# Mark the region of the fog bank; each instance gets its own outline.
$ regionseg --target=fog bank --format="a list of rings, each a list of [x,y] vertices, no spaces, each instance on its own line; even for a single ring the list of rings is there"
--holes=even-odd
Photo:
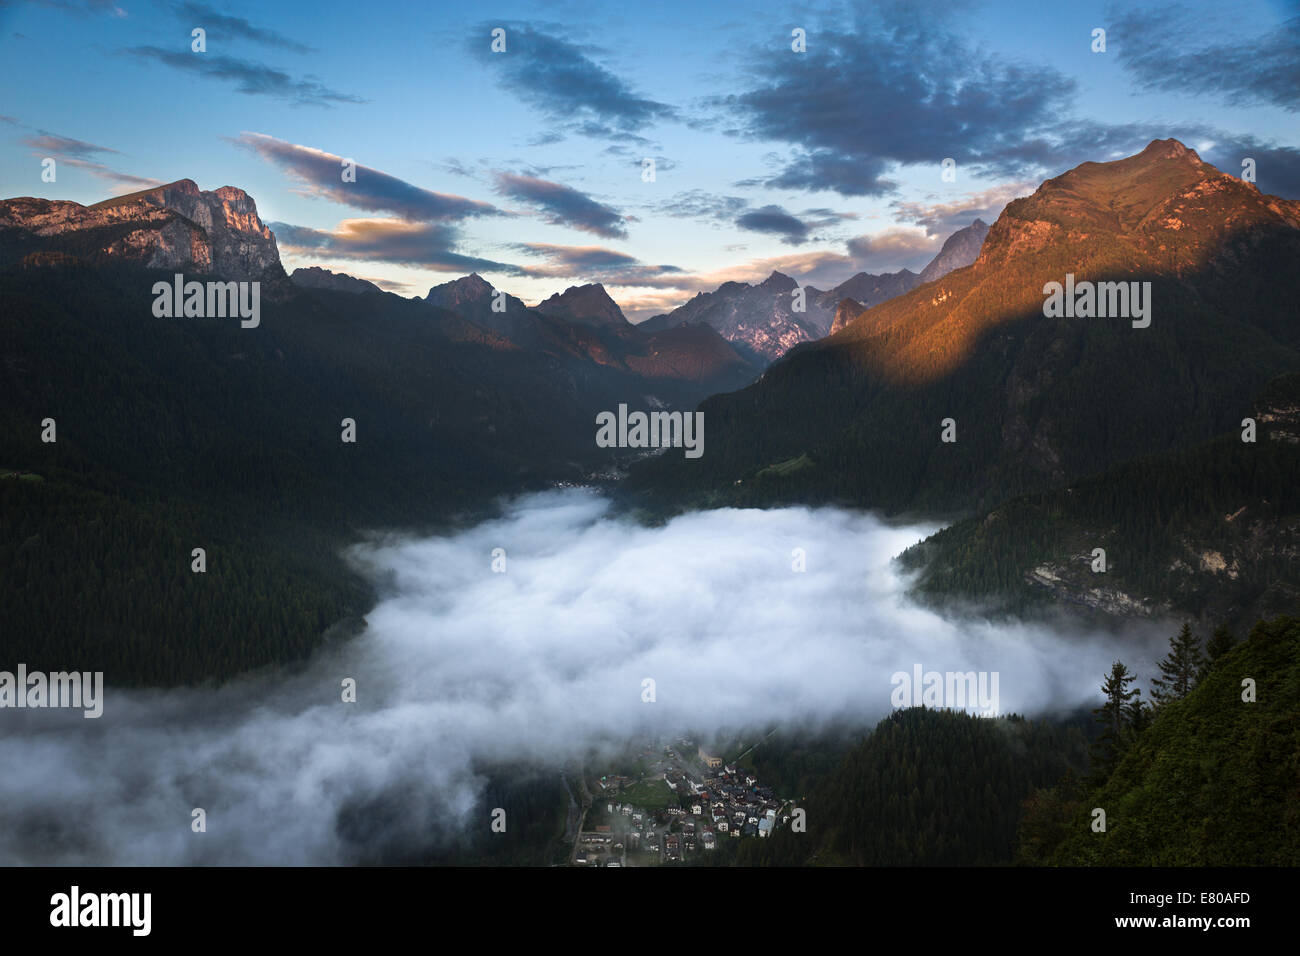
[[[502,517],[441,539],[377,538],[352,553],[383,595],[363,636],[322,652],[297,672],[264,674],[213,690],[108,692],[102,719],[85,721],[78,712],[0,710],[0,864],[281,864],[350,862],[357,849],[340,836],[339,813],[380,795],[415,793],[401,826],[432,835],[465,824],[482,791],[481,762],[527,760],[557,767],[598,740],[688,729],[700,734],[806,720],[875,720],[889,711],[894,671],[998,671],[1001,711],[1039,714],[1093,703],[1103,676],[1117,656],[1145,673],[1164,629],[1137,628],[1125,638],[1033,625],[948,620],[911,604],[889,559],[936,528],[890,527],[870,516],[833,509],[723,510],[685,515],[655,529],[608,517],[608,502],[593,492],[574,490],[528,496],[512,502]],[[207,811],[207,833],[190,832],[191,809]],[[343,679],[356,679],[356,703],[341,701]],[[493,550],[504,549],[505,571],[493,572]],[[792,571],[795,548],[803,551],[806,571]],[[644,680],[654,680],[654,702],[644,700]]]

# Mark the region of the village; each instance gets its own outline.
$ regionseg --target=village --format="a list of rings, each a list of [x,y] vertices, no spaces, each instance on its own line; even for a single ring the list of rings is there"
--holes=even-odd
[[[591,802],[580,824],[570,861],[573,865],[622,867],[682,863],[717,850],[720,841],[767,837],[790,821],[795,803],[781,798],[759,780],[755,772],[723,758],[686,738],[679,738],[666,746],[652,745],[638,753],[638,776],[610,774],[589,780],[587,788]]]

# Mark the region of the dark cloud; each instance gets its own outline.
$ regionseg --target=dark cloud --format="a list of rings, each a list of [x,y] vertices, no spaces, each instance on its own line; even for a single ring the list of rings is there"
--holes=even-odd
[[[454,247],[461,237],[456,227],[442,223],[414,223],[391,219],[346,219],[333,231],[319,230],[281,222],[268,223],[276,235],[281,251],[306,258],[388,262],[450,272],[492,271],[513,274],[521,274],[519,267],[456,252]]]
[[[142,59],[155,61],[176,69],[190,72],[202,77],[234,84],[237,92],[253,95],[263,95],[283,99],[295,104],[330,107],[338,103],[365,103],[363,98],[329,89],[311,77],[296,79],[283,71],[261,64],[228,56],[205,53],[180,52],[146,45],[122,50],[126,54]]]
[[[556,122],[564,130],[598,138],[619,138],[647,142],[634,134],[658,121],[677,117],[673,107],[637,95],[625,81],[590,58],[591,46],[580,46],[524,23],[483,23],[466,40],[468,50],[495,74],[499,85]],[[491,31],[498,26],[506,30],[506,52],[491,53]]]
[[[1240,176],[1243,170],[1243,160],[1249,158],[1255,161],[1257,186],[1262,192],[1290,199],[1300,199],[1300,149],[1267,143],[1250,136],[1235,136],[1221,133],[1212,146],[1205,150],[1202,158],[1230,175]]]
[[[895,164],[940,163],[943,157],[1000,171],[1033,165],[1058,139],[1052,134],[1075,91],[1075,83],[1053,68],[1008,63],[974,49],[923,10],[892,4],[881,9],[860,8],[851,29],[816,30],[817,55],[798,55],[783,47],[758,54],[751,67],[751,86],[746,92],[712,99],[713,104],[731,115],[740,136],[788,144],[794,151],[782,168],[763,182],[771,188],[836,191],[843,195],[881,196],[897,189],[886,173]]]
[[[502,194],[540,209],[549,223],[567,226],[607,238],[627,238],[626,218],[617,211],[570,187],[538,178],[501,172],[496,175],[497,190]]]
[[[35,5],[67,11],[78,15],[101,14],[106,13],[118,18],[123,18],[127,16],[126,12],[118,6],[116,0],[67,0],[28,0]],[[0,8],[5,7],[6,3],[0,2]]]
[[[674,217],[710,220],[729,223],[749,206],[749,200],[742,197],[716,194],[697,189],[677,194],[665,202],[654,207],[657,213]]]
[[[342,182],[343,157],[314,148],[295,144],[264,134],[245,132],[232,141],[282,168],[309,186],[312,192],[340,203],[364,210],[392,212],[408,220],[424,222],[450,220],[489,215],[502,215],[501,211],[491,204],[450,194],[443,194],[421,188],[378,170],[357,164],[355,182]]]
[[[600,246],[570,246],[540,243],[521,243],[516,246],[523,254],[546,259],[546,266],[524,269],[529,275],[545,277],[570,277],[613,282],[628,285],[651,284],[656,280],[666,276],[682,275],[683,270],[673,265],[649,265],[630,255]]]
[[[739,216],[734,223],[737,227],[746,230],[780,235],[785,243],[793,245],[803,244],[808,238],[808,226],[804,222],[788,213],[778,205],[768,205]]]
[[[1234,106],[1271,105],[1292,112],[1300,111],[1300,16],[1293,17],[1270,32],[1244,41],[1225,43],[1206,42],[1207,33],[1204,15],[1182,7],[1172,6],[1155,9],[1125,9],[1107,33],[1108,48],[1111,44],[1120,65],[1145,89],[1186,94],[1215,96]]]
[[[193,21],[192,26],[204,28],[209,34],[225,34],[269,46],[300,53],[316,52],[312,48],[273,31],[256,27],[245,19],[223,15],[205,4],[194,2],[178,3],[175,10],[178,15]]]

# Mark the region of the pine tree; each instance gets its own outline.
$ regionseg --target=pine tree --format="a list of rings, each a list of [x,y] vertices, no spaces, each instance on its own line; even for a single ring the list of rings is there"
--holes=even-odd
[[[1121,661],[1115,661],[1102,686],[1105,704],[1092,712],[1104,728],[1093,749],[1093,755],[1099,772],[1108,773],[1119,760],[1131,739],[1134,719],[1141,717],[1140,689],[1128,687],[1136,678]]]
[[[1203,679],[1216,661],[1234,647],[1237,639],[1225,625],[1220,624],[1213,632],[1206,646],[1206,658],[1198,677],[1198,681]]]
[[[1171,701],[1184,698],[1196,684],[1205,665],[1205,658],[1201,650],[1199,641],[1192,632],[1190,624],[1184,623],[1178,634],[1171,639],[1169,654],[1158,664],[1163,676],[1152,680],[1152,697],[1157,707]]]

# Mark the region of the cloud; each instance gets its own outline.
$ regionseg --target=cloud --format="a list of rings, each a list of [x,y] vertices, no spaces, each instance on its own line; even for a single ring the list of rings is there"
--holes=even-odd
[[[493,271],[518,275],[522,271],[515,266],[457,253],[454,248],[461,236],[455,226],[441,223],[415,223],[402,220],[357,218],[344,220],[332,232],[280,222],[270,223],[282,253],[307,258],[389,262],[407,266],[420,266],[431,270],[456,272]]]
[[[682,273],[682,269],[669,265],[648,265],[633,256],[600,246],[572,246],[538,243],[521,243],[515,247],[525,254],[546,259],[547,266],[526,269],[527,274],[538,277],[575,278],[619,284],[635,285]]]
[[[768,205],[741,215],[736,219],[735,224],[739,229],[780,235],[785,243],[795,245],[805,243],[808,238],[808,226],[803,222],[776,205]]]
[[[847,248],[857,271],[866,271],[876,273],[897,271],[903,268],[919,271],[939,252],[946,235],[941,237],[915,228],[899,227],[886,229],[878,233],[858,236],[848,240]]]
[[[328,88],[312,77],[296,79],[283,71],[261,64],[228,56],[204,53],[179,52],[146,45],[122,50],[126,54],[140,59],[157,61],[178,70],[191,72],[201,77],[234,84],[236,91],[244,94],[269,96],[288,101],[296,105],[331,107],[338,103],[365,104],[365,99]]]
[[[491,204],[454,195],[438,193],[418,187],[381,171],[357,164],[355,182],[342,182],[343,157],[321,150],[284,141],[265,134],[245,132],[231,141],[254,152],[262,158],[279,166],[310,187],[310,193],[359,209],[392,212],[408,220],[424,222],[442,221],[489,215],[502,215],[501,211]]]
[[[178,3],[174,11],[180,16],[193,21],[192,26],[204,28],[209,34],[222,33],[268,46],[300,53],[316,52],[312,48],[274,31],[256,27],[245,19],[223,15],[205,4],[194,2]]]
[[[502,194],[540,209],[546,222],[566,226],[607,238],[627,238],[626,218],[617,211],[570,187],[534,177],[500,172],[496,176],[496,189]]]
[[[116,150],[76,139],[38,130],[35,135],[23,137],[23,143],[31,149],[33,155],[44,157],[56,157],[60,163],[85,171],[98,178],[123,188],[118,191],[129,191],[161,185],[163,181],[118,171],[92,158],[101,155],[123,155]]]
[[[92,13],[106,13],[115,18],[125,18],[129,15],[113,0],[81,0],[77,3],[72,0],[32,0],[38,5],[68,11],[78,15],[88,15]]]
[[[1206,42],[1207,37],[1218,35],[1207,27],[1204,13],[1177,6],[1169,6],[1157,9],[1124,9],[1107,34],[1108,44],[1113,44],[1118,62],[1144,89],[1178,93],[1190,96],[1216,96],[1232,106],[1274,105],[1292,113],[1300,109],[1300,16],[1292,17],[1266,34],[1231,43]]]
[[[927,10],[892,3],[878,10],[858,7],[849,30],[841,26],[816,31],[817,56],[764,51],[754,57],[747,90],[710,101],[727,115],[737,133],[750,139],[788,144],[792,152],[782,167],[764,183],[771,188],[834,191],[847,196],[883,196],[897,190],[887,171],[898,164],[938,164],[948,156],[963,164],[1000,172],[1034,165],[1041,150],[1053,155],[1061,140],[1054,133],[1075,92],[1075,83],[1055,69],[1008,62],[975,49],[949,31]],[[920,68],[919,64],[943,64],[939,69]]]
[[[654,206],[654,211],[660,214],[680,218],[690,218],[700,220],[709,220],[730,225],[739,214],[749,206],[749,200],[742,197],[711,193],[700,189],[694,189],[677,194],[669,199]]]
[[[38,135],[24,137],[23,142],[34,151],[66,157],[85,159],[98,154],[111,154],[120,155],[117,150],[78,140],[49,133],[42,130]]]
[[[483,23],[466,39],[467,49],[495,74],[498,84],[567,130],[591,137],[625,137],[659,121],[676,118],[676,111],[667,105],[636,95],[627,83],[589,57],[590,45],[580,46],[525,23]],[[499,26],[506,30],[506,52],[491,53],[491,31]]]
[[[1004,184],[966,195],[958,199],[936,202],[895,201],[891,203],[896,221],[909,223],[924,228],[926,236],[946,238],[954,232],[969,225],[978,217],[991,224],[1012,199],[1032,194],[1038,186],[1037,182],[1023,181]]]
[[[131,865],[348,864],[393,848],[420,854],[469,825],[487,827],[484,766],[558,770],[579,757],[594,771],[617,747],[686,731],[701,739],[773,727],[868,726],[891,711],[892,673],[902,670],[998,672],[1000,709],[1030,715],[1062,713],[1099,703],[1098,683],[1118,657],[1145,678],[1168,642],[1151,624],[1115,636],[1077,627],[948,619],[909,604],[890,557],[934,528],[888,526],[865,514],[828,509],[717,510],[679,516],[656,528],[610,517],[607,501],[587,491],[533,495],[511,503],[501,517],[442,538],[375,538],[352,554],[387,596],[368,615],[365,634],[320,652],[303,668],[262,674],[216,688],[108,693],[98,721],[60,710],[9,710],[0,744],[0,765],[21,770],[0,775],[0,858],[14,865]],[[189,833],[191,807],[208,809],[208,839]],[[507,573],[494,575],[483,557],[499,546],[508,549]],[[347,822],[391,801],[401,812],[367,814],[362,837]],[[340,703],[342,678],[356,680],[357,702]],[[790,573],[792,549],[807,553],[807,572]],[[655,703],[641,701],[645,678],[655,680]]]
[[[1290,199],[1300,199],[1300,149],[1268,143],[1248,135],[1242,136],[1218,132],[1215,136],[1215,143],[1200,154],[1203,159],[1229,174],[1239,176],[1242,171],[1242,161],[1247,158],[1254,159],[1256,164],[1257,186],[1262,192]]]

